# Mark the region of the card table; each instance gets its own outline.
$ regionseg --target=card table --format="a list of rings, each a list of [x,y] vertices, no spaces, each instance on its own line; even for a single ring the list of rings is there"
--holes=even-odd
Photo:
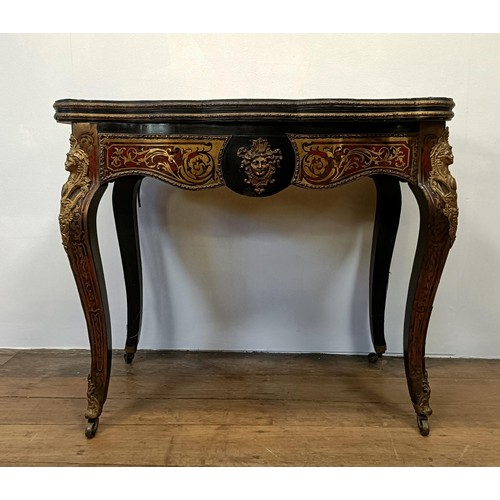
[[[142,277],[137,218],[137,200],[141,182],[145,177],[154,178],[186,190],[230,189],[239,194],[256,198],[271,196],[292,185],[306,189],[330,189],[366,176],[373,178],[377,195],[370,268],[369,317],[374,350],[368,357],[372,363],[385,353],[384,317],[390,265],[400,217],[401,203],[400,183],[407,183],[416,197],[420,215],[418,240],[409,284],[404,326],[404,364],[409,393],[421,435],[429,434],[430,390],[425,363],[425,343],[432,306],[448,253],[455,239],[458,219],[457,188],[449,169],[453,159],[446,122],[453,117],[454,100],[442,96],[407,99],[316,99],[300,100],[252,99],[195,101],[111,101],[63,99],[54,104],[56,121],[71,124],[70,148],[65,164],[69,176],[62,189],[59,220],[63,246],[67,254],[82,304],[90,342],[91,364],[88,380],[87,438],[95,435],[108,391],[111,363],[111,333],[106,290],[97,237],[96,216],[99,202],[108,184],[113,183],[112,201],[127,295],[127,334],[124,359],[131,364],[138,345],[142,314]]]

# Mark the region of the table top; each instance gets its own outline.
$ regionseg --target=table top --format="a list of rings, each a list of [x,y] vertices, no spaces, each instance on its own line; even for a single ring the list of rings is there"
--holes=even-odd
[[[197,100],[147,100],[129,101],[63,99],[54,102],[55,118],[58,122],[70,123],[75,122],[163,122],[169,121],[184,122],[207,120],[214,122],[243,121],[274,121],[279,120],[290,121],[371,120],[394,121],[450,120],[454,115],[452,110],[455,104],[451,98],[443,97],[426,97],[420,98],[385,99],[305,99],[301,100],[261,99]]]

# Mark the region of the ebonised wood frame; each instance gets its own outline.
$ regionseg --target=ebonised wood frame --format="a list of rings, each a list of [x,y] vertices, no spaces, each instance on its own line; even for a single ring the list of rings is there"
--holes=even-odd
[[[142,316],[142,279],[136,208],[139,187],[143,177],[153,177],[184,189],[208,189],[225,186],[243,195],[259,197],[272,195],[291,185],[309,189],[329,189],[364,176],[374,178],[377,200],[370,271],[370,319],[374,351],[369,358],[373,362],[386,351],[384,319],[389,270],[401,209],[400,181],[408,183],[416,198],[420,209],[420,229],[408,294],[404,330],[404,361],[409,392],[421,434],[429,434],[430,390],[425,364],[425,343],[432,305],[448,253],[455,239],[458,217],[456,184],[448,169],[453,159],[445,122],[453,117],[454,102],[448,98],[357,100],[349,99],[285,100],[141,101],[90,101],[66,99],[55,102],[55,120],[73,125],[66,165],[69,176],[62,190],[59,221],[63,243],[75,278],[87,325],[92,359],[88,379],[87,438],[95,435],[109,385],[111,362],[111,335],[106,290],[97,239],[96,216],[99,201],[108,184],[114,182],[113,206],[126,286],[128,318],[125,358],[130,364],[137,349]]]

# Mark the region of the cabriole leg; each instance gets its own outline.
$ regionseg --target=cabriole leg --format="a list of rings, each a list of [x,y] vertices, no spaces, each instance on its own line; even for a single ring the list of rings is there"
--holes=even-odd
[[[96,215],[99,202],[107,185],[100,186],[95,179],[96,131],[94,126],[87,124],[75,124],[71,138],[71,149],[67,156],[66,168],[69,172],[69,177],[62,190],[60,215],[59,219],[63,245],[67,253],[80,297],[86,321],[91,351],[91,369],[88,379],[88,405],[85,417],[90,421],[86,433],[87,437],[94,437],[98,422],[107,395],[111,364],[111,336],[108,305],[105,285],[97,239],[96,224]]]
[[[373,176],[377,194],[377,204],[374,227],[370,269],[370,298],[369,302],[371,334],[375,352],[369,355],[369,362],[375,362],[386,350],[386,346],[384,326],[386,301],[390,267],[398,228],[401,210],[401,193],[399,180],[393,177],[382,175]]]
[[[416,197],[420,211],[420,228],[417,249],[409,289],[404,330],[404,355],[406,374],[410,396],[416,413],[419,430],[424,436],[429,434],[428,418],[432,412],[429,402],[431,393],[425,364],[425,347],[427,331],[433,302],[448,253],[454,241],[457,228],[458,214],[456,184],[448,169],[453,160],[451,149],[448,143],[448,132],[442,128],[438,131],[426,134],[423,138],[422,161],[422,177],[418,184],[410,186]]]
[[[127,333],[124,356],[127,363],[131,363],[137,350],[140,334],[142,314],[142,274],[137,216],[137,206],[139,189],[143,178],[138,176],[127,176],[116,180],[113,189],[113,209],[123,269],[126,290],[127,304]]]

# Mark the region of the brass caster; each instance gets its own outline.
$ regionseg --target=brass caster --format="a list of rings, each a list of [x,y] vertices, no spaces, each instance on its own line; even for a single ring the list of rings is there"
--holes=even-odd
[[[85,434],[88,439],[90,439],[94,437],[97,431],[99,423],[99,418],[95,418],[97,419],[90,419],[88,420],[88,424],[85,431]]]
[[[372,352],[368,354],[368,361],[373,364],[377,363],[378,359],[382,357],[382,354],[379,354],[375,352]]]
[[[417,422],[420,433],[423,436],[428,436],[430,431],[428,418],[426,415],[422,415],[418,414],[417,417]]]
[[[127,351],[124,355],[125,362],[128,364],[131,364],[134,358],[134,353],[127,353]]]

